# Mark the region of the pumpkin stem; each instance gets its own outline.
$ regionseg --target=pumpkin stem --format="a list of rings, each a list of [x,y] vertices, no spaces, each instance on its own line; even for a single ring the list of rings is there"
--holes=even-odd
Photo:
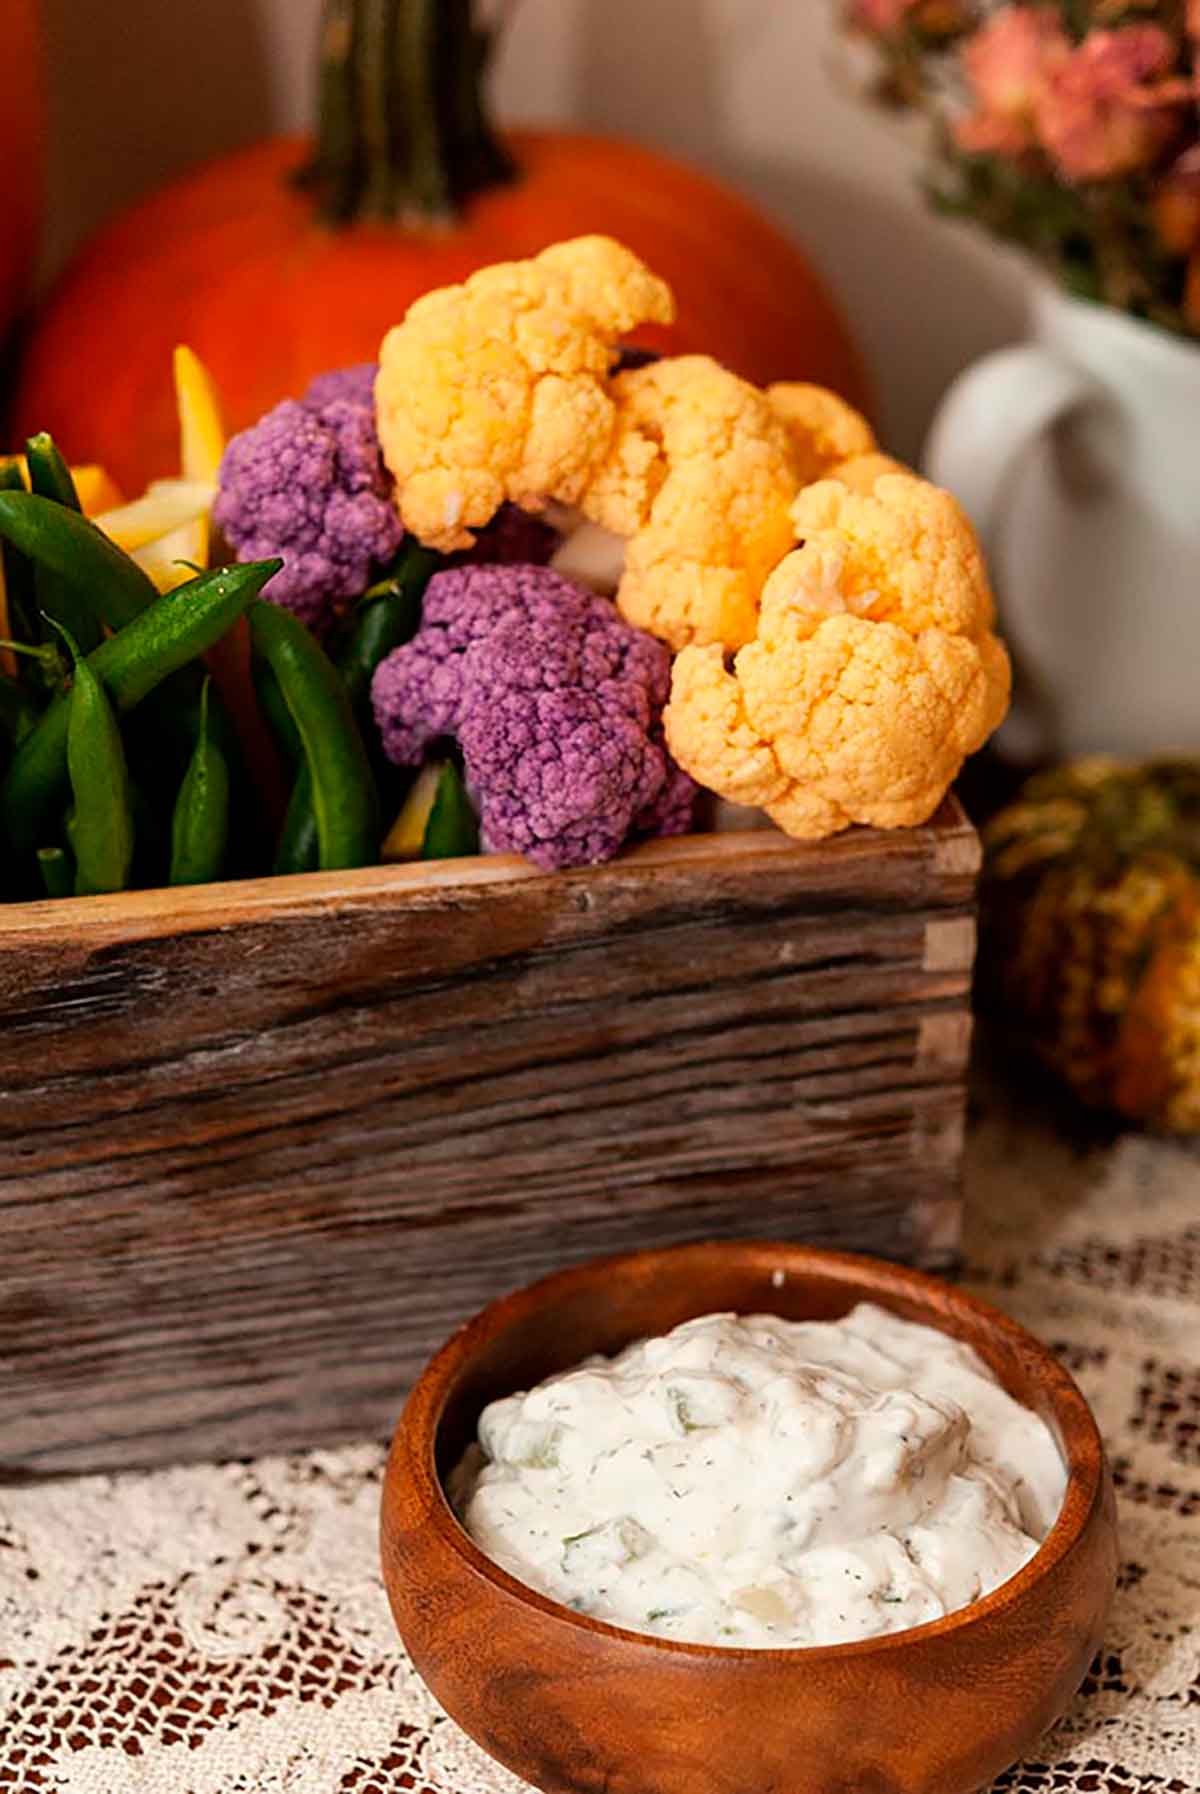
[[[490,122],[484,90],[496,33],[480,22],[477,0],[325,0],[318,65],[318,130],[312,157],[294,178],[315,193],[323,217],[339,225],[362,217],[421,224],[447,222],[473,194],[514,177],[516,168]]]

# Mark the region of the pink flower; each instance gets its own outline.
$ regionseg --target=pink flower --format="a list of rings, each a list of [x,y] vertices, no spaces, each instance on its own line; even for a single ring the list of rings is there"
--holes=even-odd
[[[1018,155],[1036,144],[1035,116],[1051,72],[1069,57],[1072,46],[1056,20],[1047,10],[1019,4],[1000,11],[968,41],[963,50],[964,67],[976,102],[976,110],[957,125],[957,141],[968,153]]]
[[[1051,74],[1037,106],[1037,133],[1062,176],[1069,181],[1103,180],[1147,167],[1157,159],[1180,124],[1180,109],[1190,96],[1190,84],[1181,78],[1167,79],[1176,49],[1166,32],[1150,23],[1090,34]]]

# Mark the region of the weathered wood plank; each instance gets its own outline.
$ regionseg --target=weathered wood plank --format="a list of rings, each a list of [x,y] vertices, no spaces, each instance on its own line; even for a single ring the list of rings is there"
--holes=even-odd
[[[210,1455],[385,1432],[395,1417],[406,1384],[439,1339],[487,1299],[556,1265],[629,1246],[631,1236],[667,1242],[701,1237],[790,1236],[800,1230],[810,1240],[904,1257],[915,1249],[914,1211],[896,1201],[896,1184],[912,1178],[903,1134],[889,1142],[871,1128],[858,1140],[847,1138],[813,1179],[770,1168],[680,1180],[671,1202],[631,1211],[612,1200],[591,1202],[565,1218],[555,1206],[498,1202],[493,1211],[458,1211],[430,1230],[343,1219],[335,1234],[315,1232],[312,1251],[268,1239],[242,1243],[237,1253],[178,1254],[140,1261],[119,1329],[104,1289],[76,1283],[39,1315],[27,1304],[22,1322],[27,1351],[11,1358],[6,1375],[26,1385],[22,1449],[5,1451],[5,1463],[62,1470],[118,1466],[179,1455]]]
[[[404,1382],[450,1327],[495,1293],[566,1260],[660,1240],[780,1233],[941,1263],[955,1250],[977,841],[952,801],[927,829],[885,836],[863,831],[805,849],[769,831],[652,844],[611,867],[543,878],[516,860],[395,869],[10,909],[0,921],[0,1467],[56,1470],[293,1445],[387,1429]]]

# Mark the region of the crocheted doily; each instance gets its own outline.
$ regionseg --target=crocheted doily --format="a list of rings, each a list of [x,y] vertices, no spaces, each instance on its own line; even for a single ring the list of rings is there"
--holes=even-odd
[[[376,1524],[384,1448],[370,1445],[122,1477],[92,1477],[0,1492],[0,1789],[101,1794],[517,1794],[523,1785],[489,1761],[437,1708],[396,1643],[377,1567]],[[968,1260],[971,1285],[1012,1312],[1063,1356],[1093,1403],[1110,1448],[1121,1502],[1123,1572],[1105,1646],[1073,1708],[1036,1753],[995,1784],[1007,1794],[1194,1794],[1200,1786],[1200,1160],[1183,1149],[1131,1136],[1108,1148],[1074,1148],[1038,1126],[995,1113],[975,1130],[970,1146]]]

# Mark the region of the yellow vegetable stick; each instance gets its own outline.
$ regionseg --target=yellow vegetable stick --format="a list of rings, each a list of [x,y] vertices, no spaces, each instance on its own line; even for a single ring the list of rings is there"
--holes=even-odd
[[[99,513],[119,508],[124,504],[124,497],[117,485],[103,467],[93,464],[71,468],[72,476],[84,515],[94,518]]]
[[[105,468],[95,464],[72,466],[70,470],[83,513],[92,519],[100,512],[111,510],[123,505],[125,498]],[[24,456],[16,456],[24,481],[28,486],[28,467]]]
[[[215,483],[225,444],[225,436],[218,393],[211,374],[191,349],[185,345],[178,345],[174,352],[174,378],[181,434],[181,471],[184,479]]]
[[[200,526],[196,524],[189,524],[167,536],[157,539],[134,553],[133,558],[152,579],[160,593],[171,591],[195,577],[195,567],[205,564],[191,552],[194,534]]]
[[[154,483],[142,497],[116,509],[102,513],[94,518],[96,525],[126,552],[133,553],[207,516],[215,495],[215,485],[206,481],[173,480]]]
[[[207,567],[209,560],[209,530],[207,514],[179,528],[138,552],[135,557],[144,564],[162,591],[171,590],[193,575],[187,568],[179,563],[191,563],[192,567]]]
[[[404,804],[382,845],[381,858],[385,861],[409,861],[419,859],[426,829],[436,796],[442,767],[434,762],[423,767],[412,787]]]
[[[202,481],[214,487],[226,443],[217,388],[210,374],[191,348],[179,344],[174,351],[173,370],[180,430],[180,460],[183,480]],[[164,591],[179,583],[171,571],[173,563],[184,559],[205,567],[209,561],[211,529],[208,512],[175,532],[162,546],[161,567],[149,569]]]

